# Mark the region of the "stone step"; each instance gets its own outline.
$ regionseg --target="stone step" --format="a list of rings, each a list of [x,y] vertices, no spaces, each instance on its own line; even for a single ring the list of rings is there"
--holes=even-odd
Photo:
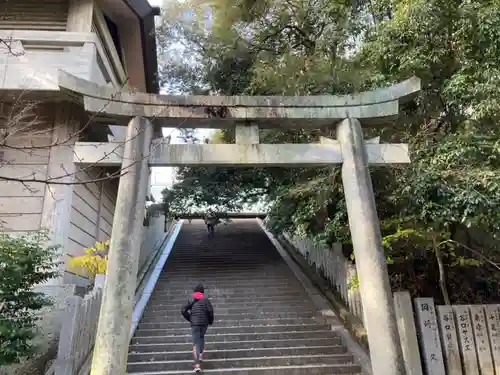
[[[332,333],[331,337],[315,338],[296,338],[293,340],[263,340],[231,341],[227,342],[207,341],[207,349],[209,352],[213,350],[226,350],[245,349],[252,350],[257,349],[298,347],[315,346],[337,346],[342,345],[341,338]],[[185,351],[192,351],[193,347],[192,342],[178,343],[148,343],[138,344],[132,342],[129,351],[132,354],[141,353],[162,352]]]
[[[167,263],[167,267],[163,268],[160,278],[167,278],[172,275],[179,277],[186,275],[190,275],[195,278],[199,271],[203,274],[207,274],[211,271],[215,271],[218,272],[212,276],[220,276],[231,275],[237,272],[241,272],[245,275],[250,275],[256,272],[261,272],[263,276],[269,276],[283,274],[293,274],[286,265],[286,263],[275,264],[264,259],[256,259],[253,261],[235,262],[225,265],[216,264],[204,261],[196,260],[191,260],[191,265],[188,267],[182,266],[182,263]]]
[[[204,355],[205,359],[224,359],[250,357],[265,357],[307,355],[320,354],[326,355],[337,354],[343,354],[348,351],[344,346],[338,345],[331,345],[329,346],[286,347],[278,347],[254,349],[213,350],[207,350]],[[191,361],[193,358],[193,350],[186,351],[170,352],[151,352],[132,354],[129,355],[129,362],[171,361]]]
[[[227,273],[232,273],[236,271],[240,271],[245,274],[250,274],[257,271],[270,272],[266,275],[271,275],[275,273],[285,273],[292,274],[285,262],[281,261],[277,262],[260,258],[249,261],[244,261],[239,258],[237,263],[232,262],[226,265],[222,265],[218,262],[214,263],[209,261],[197,259],[185,260],[186,263],[169,260],[160,277],[167,277],[172,274],[179,276],[186,275],[196,275],[195,268],[203,269],[204,268],[213,269],[217,270],[217,276],[222,276]],[[185,265],[191,261],[191,265],[187,266]]]
[[[285,263],[279,256],[279,254],[266,254],[247,247],[245,254],[241,249],[235,249],[233,244],[229,246],[221,244],[221,247],[215,251],[211,251],[209,252],[199,248],[192,251],[189,249],[182,249],[178,246],[176,246],[175,253],[171,254],[172,258],[168,258],[170,262],[163,268],[167,268],[174,263],[184,268],[188,268],[193,264],[197,264],[201,262],[209,264],[225,266],[233,264],[250,263],[254,263],[257,261],[265,261],[261,264],[277,265],[281,265]],[[180,254],[180,251],[184,251],[186,254]]]
[[[321,338],[331,338],[336,336],[332,331],[326,330],[312,330],[310,331],[303,331],[273,332],[265,333],[261,332],[241,333],[211,334],[209,330],[205,338],[208,346],[212,342],[252,341],[261,340],[286,340]],[[136,344],[171,343],[188,343],[192,341],[192,337],[190,333],[183,335],[173,335],[132,337],[131,343]]]
[[[283,332],[292,331],[297,332],[302,331],[325,330],[330,330],[330,325],[313,324],[283,325],[242,326],[230,327],[210,327],[210,334],[242,333],[256,333],[279,332]],[[185,328],[171,329],[138,329],[135,333],[135,337],[161,336],[176,335],[187,335],[191,334],[191,328],[186,324]]]
[[[303,303],[310,303],[310,299],[294,295],[257,296],[250,296],[248,297],[244,295],[232,297],[218,296],[212,296],[206,293],[206,297],[209,298],[213,305],[224,304],[238,304],[250,302],[261,303],[269,302],[282,303],[290,302]],[[181,297],[158,299],[153,299],[152,296],[148,305],[148,308],[167,307],[171,305],[181,305],[187,302],[190,297],[190,294]]]
[[[281,366],[319,364],[352,364],[353,360],[352,355],[346,354],[334,354],[328,355],[321,354],[317,355],[295,356],[259,357],[250,357],[219,359],[208,359],[203,361],[203,370],[214,369],[220,369],[242,367],[246,367]],[[143,371],[180,371],[188,369],[192,366],[193,360],[177,361],[128,362],[127,372],[131,373]]]
[[[244,241],[244,238],[228,238],[224,241],[201,241],[204,243],[193,243],[193,238],[183,238],[180,236],[176,245],[176,252],[172,255],[174,259],[193,260],[193,258],[189,258],[190,255],[197,254],[200,259],[213,259],[215,258],[221,262],[226,262],[231,260],[230,255],[234,255],[235,252],[242,257],[255,254],[266,258],[280,260],[278,253],[267,253],[261,249],[252,246],[253,238],[246,236],[246,239],[252,241]],[[219,256],[221,254],[228,255],[228,257]]]
[[[213,239],[208,240],[203,223],[184,225],[177,239],[172,252],[152,294],[129,349],[128,373],[138,375],[192,374],[192,344],[191,329],[179,312],[190,297],[195,285],[202,283],[214,307],[216,324],[209,328],[206,337],[206,351],[202,368],[206,374],[291,375],[360,375],[360,366],[353,364],[353,358],[342,343],[342,339],[317,317],[318,312],[305,290],[255,221],[243,220],[221,228]]]
[[[214,269],[215,270],[209,269],[208,270],[195,272],[192,274],[185,274],[173,275],[166,273],[164,277],[157,279],[161,283],[165,283],[171,281],[183,282],[190,285],[191,283],[216,281],[218,282],[222,281],[245,280],[252,281],[254,277],[259,277],[259,280],[279,280],[289,281],[290,279],[294,280],[294,275],[286,273],[282,271],[278,273],[270,273],[273,271],[258,270],[251,272],[247,272],[243,275],[243,270],[236,270],[229,272],[224,272],[220,273]]]
[[[194,259],[183,261],[177,261],[170,259],[163,268],[164,272],[160,277],[168,276],[168,274],[172,273],[180,275],[185,274],[194,274],[194,268],[198,267],[202,264],[207,266],[209,268],[213,268],[219,270],[218,275],[227,272],[231,272],[235,269],[238,269],[245,273],[250,273],[256,270],[274,272],[286,272],[291,273],[287,265],[283,260],[277,261],[270,259],[266,259],[262,257],[253,257],[253,259],[246,261],[240,258],[237,258],[235,263],[235,257],[231,258],[231,262],[227,264],[222,264],[217,261],[210,261],[209,258],[204,259],[196,258],[197,254],[193,255]]]
[[[289,284],[286,285],[239,286],[231,289],[230,285],[205,287],[206,292],[212,296],[217,295],[263,295],[266,293],[272,293],[274,295],[279,294],[281,290],[285,294],[287,289],[293,289],[296,291],[304,292],[296,286],[292,286]],[[190,296],[193,291],[193,287],[175,288],[158,286],[158,294],[161,294],[177,296]]]
[[[243,257],[243,255],[239,254],[235,257],[235,252],[233,248],[233,254],[227,254],[219,253],[212,256],[214,257],[198,254],[192,254],[190,259],[185,259],[185,260],[170,258],[162,269],[171,272],[182,272],[191,270],[201,264],[205,264],[209,267],[214,267],[223,271],[232,267],[239,268],[245,267],[245,270],[262,269],[271,270],[276,269],[285,270],[289,270],[286,262],[282,260],[270,258],[259,254],[253,254]],[[222,262],[220,258],[224,257],[228,258]]]
[[[227,315],[252,314],[280,313],[290,311],[308,313],[312,315],[316,313],[312,306],[302,305],[283,305],[281,306],[260,307],[256,306],[252,307],[248,306],[224,308],[220,308],[214,305],[214,310],[215,318],[219,320],[218,315]],[[160,310],[154,311],[147,309],[142,316],[146,318],[155,317],[163,319],[167,319],[171,316],[180,314],[181,306],[175,306],[167,310]]]
[[[255,261],[249,262],[232,262],[231,264],[223,265],[197,260],[191,260],[192,264],[188,267],[181,266],[181,263],[167,263],[167,267],[163,268],[160,278],[167,278],[173,275],[181,278],[183,275],[195,277],[200,272],[203,274],[207,274],[211,271],[216,271],[217,273],[213,275],[222,277],[226,275],[231,275],[241,271],[245,275],[250,275],[260,271],[263,276],[294,274],[287,268],[286,263],[274,264],[264,259],[256,259]]]
[[[277,310],[284,309],[301,309],[306,308],[309,312],[310,308],[306,302],[294,300],[276,301],[256,301],[248,300],[247,302],[236,303],[218,302],[220,303],[211,302],[213,307],[214,311],[223,313],[229,310],[253,310],[260,309],[258,310],[267,309]],[[161,306],[155,305],[148,306],[148,312],[154,313],[158,312],[161,313],[168,312],[179,312],[188,300],[186,299],[181,303],[173,303]]]
[[[171,272],[180,274],[192,272],[193,268],[201,264],[221,270],[220,273],[236,268],[241,268],[243,272],[252,271],[256,269],[269,271],[280,270],[290,272],[286,262],[265,257],[259,255],[245,258],[240,258],[241,254],[236,258],[234,256],[234,251],[233,256],[229,255],[230,259],[230,262],[223,264],[217,260],[211,260],[211,258],[202,258],[195,254],[192,255],[193,258],[185,260],[170,259],[162,269],[167,272],[159,277],[166,275]],[[224,256],[218,254],[217,258]]]
[[[244,258],[242,254],[238,254],[238,257],[234,257],[234,248],[232,253],[217,253],[213,259],[207,256],[202,257],[200,254],[196,253],[191,254],[189,259],[169,259],[169,261],[163,268],[166,272],[171,271],[180,273],[185,271],[192,272],[197,268],[202,270],[205,265],[209,268],[217,269],[222,271],[235,269],[236,268],[247,269],[252,268],[256,269],[261,268],[279,268],[283,269],[286,267],[286,263],[282,260],[273,259],[261,254],[250,254]],[[221,263],[218,259],[223,258],[229,259],[226,263]]]
[[[226,289],[222,289],[218,288],[213,290],[206,290],[208,298],[212,298],[217,297],[230,298],[249,297],[247,298],[260,297],[272,298],[277,296],[290,297],[301,297],[307,296],[303,289],[297,289],[277,290],[268,287],[252,291],[245,290],[244,293],[238,290],[228,288]],[[188,291],[183,289],[181,294],[177,291],[166,289],[161,289],[157,288],[151,295],[151,299],[172,297],[183,298],[189,298],[192,293],[192,289]]]
[[[249,259],[264,260],[268,263],[273,264],[282,264],[284,260],[279,257],[279,254],[267,254],[261,251],[263,249],[256,249],[251,246],[247,246],[243,250],[243,246],[239,249],[235,249],[234,243],[225,244],[219,243],[220,247],[216,249],[209,249],[194,245],[190,247],[180,246],[179,242],[176,247],[175,252],[172,256],[171,260],[172,264],[178,263],[184,267],[189,267],[189,262],[197,263],[202,262],[224,265],[239,263]],[[239,244],[244,245],[241,241]],[[233,256],[237,253],[237,257]]]
[[[228,288],[235,289],[252,289],[270,287],[277,289],[287,289],[300,287],[300,283],[296,280],[283,278],[284,279],[271,279],[265,280],[257,279],[253,280],[249,279],[237,280],[236,278],[232,280],[218,282],[216,281],[210,281],[203,284],[205,290],[209,291],[212,289]],[[189,282],[178,280],[165,282],[157,282],[157,287],[161,289],[165,288],[172,289],[184,290],[192,292],[195,286],[200,283],[199,280],[194,280]]]
[[[225,296],[232,292],[232,296],[264,295],[264,292],[274,291],[274,295],[284,294],[285,290],[292,290],[304,293],[300,287],[292,282],[285,284],[277,284],[271,283],[258,285],[250,285],[252,284],[231,286],[231,284],[215,284],[207,285],[203,284],[207,296]],[[157,284],[157,289],[155,294],[164,294],[173,295],[179,297],[189,297],[192,295],[195,284],[183,285],[163,285]]]
[[[216,327],[260,326],[275,325],[290,325],[311,324],[315,324],[318,322],[314,319],[302,318],[295,319],[261,319],[227,320],[217,320]],[[138,330],[145,329],[174,329],[185,328],[189,323],[184,320],[177,322],[172,322],[169,318],[167,321],[152,323],[139,323]]]
[[[278,312],[269,312],[265,313],[259,312],[250,312],[231,314],[218,314],[215,318],[216,323],[220,321],[235,320],[239,318],[243,320],[258,319],[297,319],[302,318],[309,319],[313,318],[317,315],[316,312],[312,313],[307,311]],[[167,321],[171,323],[177,323],[182,322],[186,323],[186,320],[182,316],[179,310],[173,315],[167,317],[163,314],[157,315],[146,315],[147,309],[142,317],[141,322],[146,323],[154,323],[163,321]]]
[[[291,276],[286,276],[274,275],[271,277],[261,277],[257,271],[255,274],[246,276],[245,277],[241,276],[236,273],[233,275],[229,275],[226,277],[212,277],[208,274],[205,273],[196,277],[173,277],[161,279],[158,280],[157,285],[164,286],[189,286],[193,287],[201,283],[205,286],[205,284],[210,285],[230,284],[234,283],[237,285],[241,284],[246,285],[253,283],[262,284],[274,283],[281,284],[288,284],[295,279]],[[256,277],[259,278],[255,280],[251,280]]]
[[[276,252],[272,253],[264,252],[267,249],[257,248],[249,241],[244,241],[243,238],[232,238],[225,241],[207,241],[204,243],[199,243],[193,244],[192,238],[184,238],[180,237],[176,243],[176,250],[172,255],[172,259],[177,260],[182,260],[183,262],[197,260],[199,259],[217,261],[224,264],[233,260],[230,255],[238,254],[237,259],[242,259],[249,256],[256,256],[263,257],[277,261],[283,261]],[[192,255],[197,255],[197,258],[193,258]],[[184,263],[185,266],[190,263]],[[247,239],[254,240],[250,238],[247,237]]]
[[[300,305],[302,306],[310,304],[310,300],[306,299],[290,298],[277,297],[272,299],[266,299],[255,297],[244,299],[245,298],[235,299],[224,299],[220,298],[208,298],[214,308],[245,307],[250,305],[266,307],[271,306],[287,306]],[[147,305],[147,309],[154,310],[167,310],[176,308],[180,308],[188,302],[189,299],[187,295],[185,298],[179,299],[161,298],[163,299],[151,299]]]
[[[213,266],[213,267],[203,264],[198,264],[200,265],[181,271],[177,268],[170,270],[163,270],[158,280],[168,280],[172,278],[181,280],[182,278],[191,279],[197,279],[199,276],[219,278],[235,277],[239,273],[241,273],[242,278],[246,278],[254,276],[255,274],[259,274],[263,277],[271,278],[274,277],[282,277],[286,276],[290,277],[294,275],[289,269],[282,267],[270,267],[266,265],[262,266],[262,268],[249,267],[245,266],[237,267],[233,266],[221,269],[220,267]]]
[[[292,366],[255,367],[245,368],[240,367],[228,369],[209,369],[203,370],[203,373],[215,375],[215,374],[224,375],[335,375],[361,375],[361,371],[360,366],[353,364],[341,364],[337,365],[331,364],[316,364],[312,365]],[[193,374],[192,370],[180,371],[129,372],[128,375],[184,375]]]

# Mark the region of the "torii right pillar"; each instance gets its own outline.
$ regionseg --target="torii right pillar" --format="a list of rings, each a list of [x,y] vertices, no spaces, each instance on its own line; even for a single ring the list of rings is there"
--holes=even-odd
[[[337,124],[337,138],[340,143],[343,157],[342,176],[350,229],[359,278],[365,324],[368,336],[373,375],[404,375],[405,371],[403,355],[396,320],[393,298],[389,281],[386,259],[382,246],[380,229],[373,190],[368,165],[368,159],[361,126],[359,120],[352,118],[348,118]]]

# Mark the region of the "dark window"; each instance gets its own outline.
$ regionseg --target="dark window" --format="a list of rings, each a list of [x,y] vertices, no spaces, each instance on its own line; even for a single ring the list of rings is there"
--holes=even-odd
[[[122,50],[119,35],[118,28],[116,24],[110,19],[105,15],[104,16],[105,20],[107,24],[109,31],[118,54],[120,60],[122,64],[124,66],[124,62],[122,54]]]
[[[111,134],[111,131],[107,123],[93,121],[84,125],[80,132],[80,137],[79,141],[88,142],[108,142],[108,134]]]

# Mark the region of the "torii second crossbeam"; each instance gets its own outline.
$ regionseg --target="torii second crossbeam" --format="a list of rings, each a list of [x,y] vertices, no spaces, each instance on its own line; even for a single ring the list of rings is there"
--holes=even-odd
[[[318,167],[341,164],[343,160],[340,144],[335,140],[329,143],[307,144],[170,144],[155,140],[152,145],[150,153],[148,157],[150,166],[158,167],[173,166],[206,166],[263,167],[267,166],[290,167]],[[103,166],[122,166],[124,143],[105,143],[77,142],[74,151],[74,163],[81,164]],[[395,164],[405,164],[410,163],[407,144],[374,144],[366,142],[366,147],[368,163],[372,165]]]

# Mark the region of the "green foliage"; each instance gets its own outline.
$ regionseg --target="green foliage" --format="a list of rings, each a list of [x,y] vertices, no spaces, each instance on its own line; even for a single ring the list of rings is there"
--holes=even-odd
[[[292,95],[341,94],[385,86],[416,75],[422,79],[423,90],[415,101],[403,105],[397,124],[365,130],[365,138],[380,136],[382,142],[406,142],[410,144],[412,162],[410,166],[370,168],[393,288],[409,288],[415,294],[439,296],[436,251],[437,245],[442,255],[454,301],[470,303],[488,300],[500,301],[500,294],[491,288],[499,279],[495,265],[500,259],[497,240],[500,230],[499,140],[500,78],[500,4],[498,0],[398,0],[390,2],[386,0],[347,2],[341,0],[306,2],[295,0],[283,2],[273,0],[241,1],[218,0],[210,3],[188,0],[170,5],[183,11],[167,12],[166,22],[158,31],[168,39],[167,47],[180,43],[195,53],[177,70],[167,61],[165,80],[181,80],[192,93],[204,91],[220,94]],[[263,169],[183,168],[178,173],[179,182],[168,194],[169,204],[177,210],[209,204],[223,209],[241,209],[245,204],[264,199],[271,205],[269,224],[274,231],[311,235],[324,242],[351,242],[341,180],[338,168],[304,169],[272,168]],[[261,129],[261,141],[268,143],[294,143],[317,142],[319,136],[336,137],[330,129],[281,131]],[[218,133],[215,142],[231,142],[234,136],[229,129]],[[185,78],[186,67],[195,72],[196,82]],[[199,14],[210,14],[213,22],[208,22]],[[186,17],[186,9],[198,17]],[[488,290],[488,297],[478,290]]]
[[[482,134],[476,129],[471,129],[448,135],[442,138],[439,143],[430,142],[414,152],[414,166],[404,179],[408,182],[398,193],[397,199],[401,199],[401,203],[406,206],[406,214],[415,215],[420,223],[430,226],[440,228],[446,227],[453,223],[461,223],[469,227],[486,227],[492,235],[496,236],[499,232],[500,226],[500,218],[498,209],[500,205],[500,185],[498,140],[497,136]]]
[[[0,362],[0,366],[15,363],[34,354],[36,349],[32,341],[36,334],[37,311],[50,304],[50,300],[42,294],[33,291],[33,287],[57,276],[57,267],[56,260],[58,252],[57,247],[46,246],[48,239],[47,232],[37,232],[24,235],[17,236],[0,233]]]
[[[350,279],[347,286],[348,288],[348,290],[358,290],[359,288],[359,279],[358,275],[356,275]]]

